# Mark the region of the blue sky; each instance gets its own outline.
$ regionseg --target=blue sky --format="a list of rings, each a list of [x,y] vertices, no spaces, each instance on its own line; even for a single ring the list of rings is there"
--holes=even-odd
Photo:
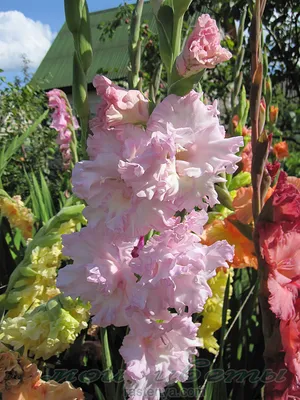
[[[19,74],[21,63],[21,55],[25,53],[29,56],[33,64],[32,72],[34,71],[47,51],[56,34],[60,29],[63,24],[65,19],[64,12],[64,0],[0,0],[0,68],[4,69],[4,74],[8,80],[12,80],[14,76]],[[87,0],[90,12],[116,7],[123,3],[123,0]],[[127,0],[127,4],[135,1]]]

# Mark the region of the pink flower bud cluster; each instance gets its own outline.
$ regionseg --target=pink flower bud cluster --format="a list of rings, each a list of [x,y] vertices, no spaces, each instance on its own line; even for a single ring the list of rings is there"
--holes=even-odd
[[[48,92],[47,92],[49,108],[55,109],[52,115],[52,122],[50,127],[56,130],[58,134],[56,141],[60,146],[61,154],[62,152],[63,162],[64,168],[67,170],[70,166],[72,156],[71,153],[70,144],[72,141],[72,136],[79,127],[77,120],[72,114],[71,108],[67,98],[64,92],[58,89],[54,89]]]
[[[126,363],[125,386],[131,400],[159,399],[166,385],[187,379],[192,357],[203,342],[197,336],[198,324],[193,323],[191,314],[201,312],[211,291],[207,281],[214,276],[218,267],[228,267],[227,262],[233,260],[233,248],[225,241],[218,241],[211,246],[201,245],[199,237],[207,220],[207,207],[219,202],[213,184],[221,181],[220,172],[233,172],[240,158],[234,154],[242,144],[242,137],[226,138],[224,129],[219,123],[217,105],[207,106],[201,102],[197,93],[193,91],[184,97],[169,95],[148,117],[148,100],[138,91],[127,91],[114,85],[106,78],[97,76],[94,80],[94,85],[102,98],[97,116],[89,123],[93,134],[89,137],[87,151],[91,160],[80,162],[74,167],[72,180],[75,194],[86,201],[87,206],[84,212],[89,224],[79,232],[63,237],[64,254],[72,258],[74,263],[60,270],[58,277],[58,286],[67,295],[90,302],[93,323],[105,328],[110,325],[130,327],[130,332],[125,338],[120,352]],[[183,220],[174,217],[176,211],[185,209],[188,213]],[[145,244],[145,237],[151,229],[156,233]],[[201,211],[194,211],[195,206],[201,207]]]

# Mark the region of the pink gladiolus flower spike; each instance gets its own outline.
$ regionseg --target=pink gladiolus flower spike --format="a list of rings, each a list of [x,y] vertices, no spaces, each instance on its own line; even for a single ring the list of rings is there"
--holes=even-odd
[[[70,144],[72,141],[72,130],[77,130],[79,127],[77,120],[72,114],[71,108],[67,98],[64,92],[58,89],[53,89],[47,93],[48,99],[48,103],[49,107],[54,109],[54,112],[52,114],[52,122],[50,127],[58,131],[58,135],[56,141],[60,146],[60,150],[62,154],[65,169],[68,169],[70,165],[72,156],[71,155]]]

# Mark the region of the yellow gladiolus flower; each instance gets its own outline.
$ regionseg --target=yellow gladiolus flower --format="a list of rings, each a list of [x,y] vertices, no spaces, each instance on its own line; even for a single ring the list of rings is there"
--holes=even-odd
[[[33,310],[40,305],[46,302],[60,293],[60,291],[56,286],[57,269],[60,267],[63,257],[62,252],[62,241],[61,238],[50,247],[37,247],[32,251],[31,258],[31,262],[28,266],[31,272],[29,275],[18,281],[13,290],[8,295],[8,302],[17,304],[7,312],[7,317],[14,317],[21,316],[25,313]],[[72,221],[62,224],[58,231],[59,234],[72,233],[75,229],[75,223]]]
[[[28,354],[36,359],[41,358],[45,360],[64,351],[73,343],[80,332],[88,326],[87,322],[89,318],[89,305],[82,303],[79,299],[75,300],[59,295],[47,303],[40,306],[30,313],[26,313],[22,316],[11,318],[5,318],[2,323],[0,334],[0,339],[4,343],[10,345],[16,350],[24,346],[24,354]]]
[[[22,201],[20,196],[18,195],[12,198],[6,197],[0,198],[0,208],[1,214],[7,218],[11,226],[12,227],[20,229],[25,239],[32,238],[32,231],[34,219],[33,215],[30,209],[27,208]]]
[[[212,291],[212,297],[207,300],[205,304],[203,312],[201,314],[203,317],[202,322],[200,326],[198,331],[198,335],[203,341],[203,347],[213,354],[217,354],[219,346],[215,337],[214,338],[214,333],[221,328],[222,324],[222,316],[225,291],[228,278],[231,282],[232,280],[233,269],[226,270],[220,269],[217,273],[217,275],[209,280],[208,283]],[[227,323],[230,318],[230,310],[227,310]],[[232,284],[230,287],[229,298],[232,294]]]

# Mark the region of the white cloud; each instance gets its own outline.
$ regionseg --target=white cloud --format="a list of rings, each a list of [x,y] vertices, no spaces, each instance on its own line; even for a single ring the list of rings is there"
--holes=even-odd
[[[24,14],[18,11],[8,11],[6,12],[0,12],[0,67],[5,71],[18,71],[22,66],[22,56],[24,53],[30,61],[30,66],[34,68],[38,67],[50,46],[56,34],[52,33],[50,26],[26,17]]]

